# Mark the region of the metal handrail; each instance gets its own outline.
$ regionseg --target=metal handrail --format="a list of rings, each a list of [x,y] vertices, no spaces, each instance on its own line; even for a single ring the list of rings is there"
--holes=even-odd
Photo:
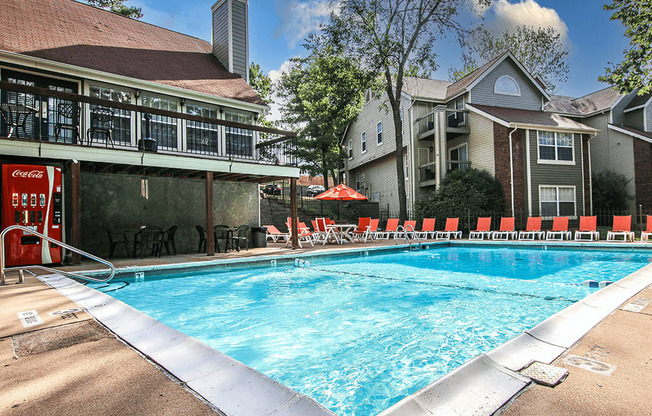
[[[421,246],[420,245],[420,240],[413,226],[409,224],[405,228],[402,224],[397,227],[395,234],[394,232],[395,243],[398,244],[398,239],[399,229],[403,229],[403,234],[406,242],[409,246],[409,249],[412,250],[412,240],[409,236],[407,228],[408,226],[412,231],[412,233],[416,240],[417,247]]]
[[[34,268],[49,271],[58,274],[66,275],[87,280],[98,282],[108,282],[114,277],[116,270],[114,265],[110,262],[59,241],[51,237],[42,234],[30,228],[18,225],[13,225],[4,229],[0,234],[0,285],[5,285],[5,271],[18,270],[20,277],[19,283],[22,283],[23,270]],[[8,232],[13,230],[20,230],[36,236],[48,241],[56,244],[68,250],[79,254],[103,264],[107,265],[110,269],[110,273],[108,277],[104,279],[100,279],[73,272],[67,272],[39,265],[31,265],[5,268],[5,237]]]

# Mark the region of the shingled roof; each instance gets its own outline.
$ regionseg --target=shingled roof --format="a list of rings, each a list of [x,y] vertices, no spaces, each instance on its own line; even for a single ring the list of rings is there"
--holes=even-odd
[[[260,105],[267,105],[241,76],[228,72],[212,53],[212,47],[209,42],[143,22],[125,17],[71,0],[2,0],[0,11],[0,20],[2,27],[0,34],[0,50],[44,59],[194,91]]]
[[[552,96],[550,101],[545,106],[545,111],[561,113],[572,115],[585,116],[604,110],[609,109],[620,99],[621,95],[613,87],[608,87],[579,98],[575,98],[563,96]]]
[[[583,132],[596,132],[594,128],[560,115],[548,112],[525,110],[474,104],[468,104],[467,107],[471,110],[501,121],[503,125],[527,125],[553,129]]]

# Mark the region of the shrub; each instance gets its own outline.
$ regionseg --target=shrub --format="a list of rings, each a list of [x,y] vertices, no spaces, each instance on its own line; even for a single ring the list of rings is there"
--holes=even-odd
[[[420,219],[430,217],[444,218],[451,217],[466,217],[468,212],[479,214],[493,212],[501,214],[504,210],[504,200],[502,188],[499,182],[487,171],[470,168],[462,170],[456,170],[448,174],[441,182],[438,190],[430,194],[428,198],[418,201],[415,206],[416,217]]]
[[[633,196],[628,193],[627,185],[633,180],[627,177],[623,174],[618,173],[612,170],[605,170],[598,173],[594,173],[592,177],[593,199],[593,206],[595,211],[616,211],[628,208],[628,201],[632,200]]]

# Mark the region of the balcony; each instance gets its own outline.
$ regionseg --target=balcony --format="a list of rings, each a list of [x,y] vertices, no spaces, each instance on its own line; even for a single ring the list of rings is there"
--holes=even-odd
[[[61,146],[69,148],[71,153],[101,154],[105,158],[111,153],[121,154],[108,159],[122,158],[131,160],[144,153],[226,162],[241,162],[288,167],[296,167],[296,133],[249,124],[240,123],[218,118],[216,105],[212,116],[193,110],[191,105],[185,105],[186,112],[179,112],[86,96],[60,91],[0,81],[2,92],[0,131],[0,139],[10,139],[15,146],[19,142],[28,148],[30,143],[38,143],[39,157],[43,146]],[[63,154],[61,147],[57,147],[57,154]],[[186,166],[188,162],[180,162],[176,165]]]
[[[419,187],[425,187],[436,186],[436,162],[432,161],[419,166]]]
[[[451,139],[460,135],[470,133],[467,114],[469,110],[459,110],[442,107],[438,107],[416,120],[416,129],[418,140],[433,140],[437,129],[438,115],[442,112],[446,112],[446,138]]]

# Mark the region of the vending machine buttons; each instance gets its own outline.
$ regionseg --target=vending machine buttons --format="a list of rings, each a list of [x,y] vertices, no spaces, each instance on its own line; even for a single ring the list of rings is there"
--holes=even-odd
[[[38,224],[42,224],[43,222],[43,212],[42,210],[38,210],[37,213],[37,220]]]
[[[53,193],[52,196],[52,224],[55,225],[60,225],[62,222],[62,193]]]
[[[40,201],[40,205],[41,207],[45,207],[46,203],[46,199],[45,194],[40,194],[40,198],[39,196]]]
[[[12,196],[12,205],[14,208],[18,207],[19,203],[19,194],[17,193],[13,193]]]
[[[15,210],[15,214],[14,221],[16,224],[20,224],[21,220],[21,211],[19,210]]]
[[[31,212],[30,210],[30,223],[32,224],[36,223],[36,211],[32,210]]]
[[[28,205],[28,195],[27,193],[23,193],[22,196],[22,206],[25,207]]]
[[[24,225],[28,224],[29,218],[29,211],[27,210],[23,210],[22,213],[22,221]]]
[[[37,194],[31,194],[30,202],[32,207],[36,207],[37,203]]]

